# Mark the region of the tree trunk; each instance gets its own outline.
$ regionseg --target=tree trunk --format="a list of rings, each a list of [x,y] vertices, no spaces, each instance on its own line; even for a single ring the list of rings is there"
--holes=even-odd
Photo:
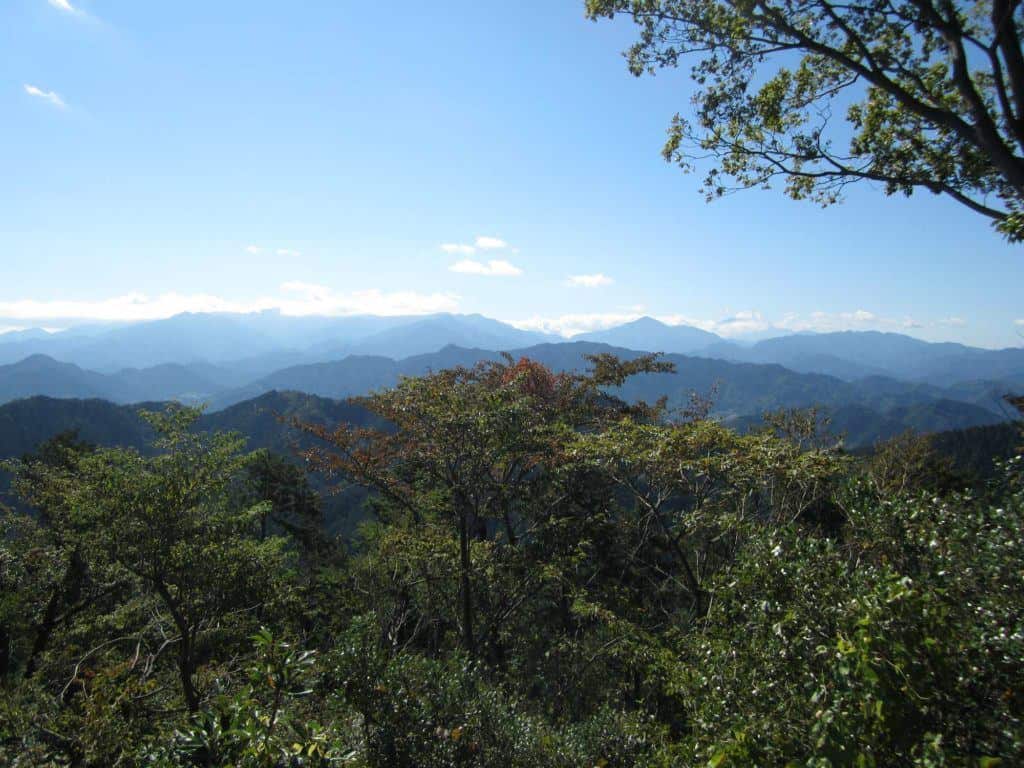
[[[181,636],[178,651],[178,664],[180,681],[182,686],[182,691],[189,713],[196,713],[199,708],[199,697],[193,681],[194,668],[193,649],[193,640],[188,624],[171,595],[167,586],[161,582],[157,582],[155,586],[158,593],[169,612]]]
[[[179,649],[178,659],[179,673],[186,705],[190,713],[196,713],[199,708],[199,697],[194,685],[193,676],[192,640],[186,635],[182,639]]]
[[[660,505],[651,505],[650,507],[658,523],[670,545],[682,569],[686,581],[691,591],[696,616],[703,616],[706,608],[705,593],[689,563],[687,557],[678,540],[663,517]]]
[[[54,587],[47,604],[42,620],[38,626],[25,668],[25,677],[32,677],[37,669],[38,659],[47,648],[57,625],[61,604],[73,602],[81,592],[82,580],[85,574],[85,561],[77,548],[71,552],[65,574],[61,582]]]
[[[6,678],[10,671],[10,647],[11,641],[10,634],[5,625],[0,625],[0,679]]]
[[[460,523],[460,584],[463,631],[463,642],[465,649],[470,656],[475,656],[473,604],[470,574],[471,565],[470,550],[470,537],[468,513],[462,510],[459,517]]]
[[[517,546],[517,540],[511,518],[510,512],[506,510],[503,517],[507,537],[509,545],[513,547]]]

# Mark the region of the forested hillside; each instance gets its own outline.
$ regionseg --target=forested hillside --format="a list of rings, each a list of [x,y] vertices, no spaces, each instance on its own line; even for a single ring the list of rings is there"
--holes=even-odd
[[[708,418],[700,400],[673,416],[662,405],[616,399],[636,376],[664,376],[673,364],[649,355],[626,361],[600,354],[583,374],[559,373],[526,358],[430,373],[348,404],[283,393],[207,416],[175,404],[136,420],[132,409],[95,401],[20,401],[5,410],[61,414],[20,439],[44,438],[51,427],[82,426],[77,436],[65,432],[8,465],[23,511],[2,514],[0,632],[0,760],[13,765],[196,765],[553,766],[998,764],[1024,760],[1024,705],[1015,691],[1024,659],[1020,536],[1024,499],[1019,450],[972,479],[926,441],[906,434],[860,458],[844,453],[814,414],[786,410],[768,416],[766,428],[742,435]],[[339,539],[330,535],[322,499],[297,465],[215,430],[244,429],[254,445],[297,450],[318,486],[358,492],[365,522]],[[119,429],[121,447],[96,447]],[[1007,428],[997,442],[1024,438]]]
[[[713,416],[742,429],[759,422],[765,410],[817,407],[827,410],[853,447],[864,446],[907,429],[932,432],[993,424],[1010,418],[1002,396],[1015,389],[1012,381],[963,381],[951,388],[875,375],[852,381],[820,373],[798,372],[776,364],[737,363],[704,357],[672,354],[665,357],[676,366],[673,374],[647,374],[635,377],[620,393],[628,399],[654,401],[664,396],[672,409],[684,408],[694,394],[711,399]],[[375,355],[350,355],[335,361],[290,366],[250,381],[239,370],[231,374],[214,366],[172,364],[100,374],[38,355],[0,369],[0,402],[39,395],[60,398],[106,399],[120,404],[175,400],[191,404],[206,403],[211,412],[261,397],[268,392],[289,390],[332,399],[362,395],[397,384],[402,376],[416,376],[458,365],[471,366],[483,360],[501,360],[502,352],[448,345],[436,352],[397,359]],[[558,372],[578,373],[586,369],[588,355],[611,352],[625,359],[638,357],[642,352],[595,343],[578,341],[536,345],[510,353],[538,360]]]
[[[142,414],[144,410],[164,411],[168,404],[155,403],[127,406],[100,400],[81,400],[32,398],[0,406],[0,460],[15,459],[34,452],[41,445],[61,435],[70,435],[87,445],[127,448],[152,454],[155,435]],[[301,467],[298,452],[311,441],[289,424],[294,419],[321,424],[345,423],[366,426],[381,423],[371,413],[356,405],[293,392],[273,392],[215,413],[204,413],[197,418],[194,428],[200,431],[219,431],[237,433],[245,442],[248,451],[264,450],[277,459]],[[365,517],[362,503],[366,496],[357,487],[326,496],[321,502],[325,531],[330,535],[351,536],[357,523]],[[0,467],[0,503],[20,507],[22,502],[9,491],[10,475]],[[329,486],[323,477],[310,477],[314,488],[323,493]]]

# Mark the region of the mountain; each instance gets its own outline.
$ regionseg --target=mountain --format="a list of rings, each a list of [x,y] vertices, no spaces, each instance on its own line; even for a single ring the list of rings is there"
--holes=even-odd
[[[168,363],[186,364],[197,361],[225,360],[266,353],[278,347],[275,341],[246,327],[238,315],[220,314],[191,314],[185,313],[169,318],[114,327],[83,328],[80,333],[63,332],[47,337],[5,342],[0,336],[0,363],[12,362],[34,354],[42,354],[87,368],[107,372],[130,367],[142,368]]]
[[[110,393],[109,383],[106,377],[100,374],[83,370],[72,364],[59,362],[46,356],[37,354],[26,358],[15,364],[0,366],[0,403],[36,395],[43,395],[58,398],[108,397]]]
[[[471,315],[438,315],[375,334],[352,346],[348,352],[360,355],[377,355],[398,359],[439,351],[446,346],[452,345],[460,347],[494,350],[508,350],[548,341],[553,337],[539,333],[520,330],[510,325],[475,314]]]
[[[998,350],[979,350],[968,347],[966,352],[939,357],[924,364],[921,378],[936,382],[961,383],[982,380],[997,380],[1003,384],[1016,388],[1024,387],[1024,348],[1009,348]]]
[[[812,354],[826,354],[863,365],[889,371],[899,371],[910,379],[931,361],[965,354],[983,352],[955,343],[930,343],[901,334],[873,331],[843,331],[831,333],[811,334],[799,334],[760,341],[750,349],[750,354],[755,357],[757,362],[781,362],[785,359]]]
[[[135,368],[124,369],[106,376],[109,388],[108,398],[116,402],[129,403],[151,400],[177,400],[183,402],[201,402],[207,400],[224,387],[212,377],[210,367],[200,363],[189,366],[169,363],[141,369]]]
[[[282,345],[270,336],[248,327],[242,316],[226,314],[198,314],[186,313],[166,319],[132,325],[111,331],[80,345],[74,352],[76,362],[90,368],[101,370],[114,370],[127,367],[143,368],[169,363],[187,364],[197,362],[214,362],[264,354],[282,349]]]
[[[1000,350],[986,350],[953,343],[930,343],[901,334],[872,331],[844,331],[818,334],[797,334],[764,340],[746,348],[730,344],[718,344],[703,350],[701,354],[735,361],[779,364],[801,372],[824,372],[850,380],[873,375],[879,375],[946,386],[977,380],[1002,380],[1024,382],[1024,348],[1011,348]]]
[[[0,406],[0,460],[19,457],[35,450],[40,443],[63,431],[77,430],[81,439],[100,446],[119,446],[147,451],[154,435],[139,413],[142,407],[152,410],[161,409],[165,404],[151,403],[138,406],[117,405],[104,400],[61,399],[34,397]],[[214,414],[202,414],[197,425],[200,430],[237,432],[246,437],[248,450],[268,449],[284,456],[296,456],[295,450],[313,445],[314,441],[290,425],[290,419],[297,418],[305,422],[332,425],[345,422],[361,426],[377,425],[380,421],[363,409],[345,402],[334,401],[294,392],[271,392]],[[315,475],[310,479],[315,489],[324,494],[322,504],[329,532],[348,536],[364,516],[362,503],[367,494],[360,488],[346,488],[331,494],[327,479]],[[7,496],[9,479],[0,469],[0,503],[16,504],[17,500]]]
[[[351,355],[336,361],[293,366],[275,372],[243,387],[222,393],[210,402],[211,410],[217,410],[273,390],[292,390],[327,398],[341,399],[366,394],[376,390],[396,385],[402,376],[415,376],[434,371],[460,366],[470,366],[483,360],[499,360],[501,353],[485,350],[469,349],[448,345],[434,353],[412,356],[398,361],[378,355]]]
[[[855,450],[869,449],[876,444],[910,430],[922,434],[948,433],[952,430],[962,431],[967,429],[976,430],[1015,428],[1013,424],[1001,420],[988,411],[971,405],[954,401],[942,400],[909,405],[874,408],[862,403],[852,403],[824,410],[829,419],[828,431],[833,435],[842,437],[847,448]],[[765,423],[761,416],[751,414],[734,418],[727,423],[742,432],[762,427]]]
[[[198,429],[214,431],[234,431],[248,437],[250,449],[265,448],[284,454],[290,454],[296,446],[312,445],[311,439],[296,431],[289,423],[293,418],[309,423],[332,425],[347,423],[358,427],[381,426],[381,420],[361,407],[342,400],[327,399],[305,393],[276,390],[216,412],[203,414],[199,420]]]
[[[614,346],[643,351],[688,354],[696,352],[723,341],[719,336],[692,326],[682,325],[668,325],[650,317],[642,318],[605,330],[578,335],[572,340],[607,344]]]
[[[1017,421],[938,433],[931,436],[931,443],[934,448],[952,459],[956,469],[970,477],[983,479],[993,477],[997,471],[997,463],[1019,455],[1024,445],[1024,423]]]
[[[792,354],[779,355],[759,353],[736,345],[727,343],[714,345],[694,353],[700,356],[741,362],[752,362],[760,364],[780,364],[799,373],[821,373],[848,381],[853,381],[869,377],[891,375],[887,369],[843,358],[833,354],[814,352],[804,352],[797,351]]]
[[[222,313],[184,313],[165,319],[114,326],[84,327],[54,334],[6,334],[0,337],[0,364],[9,364],[40,353],[91,370],[110,373],[127,368],[145,368],[166,364],[210,364],[236,371],[245,371],[250,380],[289,365],[335,359],[351,354],[376,354],[396,359],[436,351],[448,344],[495,349],[522,347],[552,338],[543,334],[529,332],[477,315],[444,314],[390,317],[364,316],[334,317],[312,316],[292,317],[274,311],[244,314]]]
[[[152,430],[140,416],[140,410],[161,410],[167,403],[117,404],[101,399],[62,399],[38,396],[0,405],[0,460],[21,456],[32,451],[42,442],[63,431],[77,429],[82,440],[99,445],[145,449],[153,438]],[[206,431],[235,431],[248,438],[248,449],[266,448],[288,455],[296,444],[309,445],[310,441],[292,428],[288,422],[293,417],[307,422],[331,425],[343,422],[363,427],[379,424],[379,420],[364,409],[344,401],[331,400],[300,393],[274,391],[215,413],[203,413],[196,428]]]
[[[0,405],[0,460],[19,457],[34,450],[42,442],[59,433],[70,430],[78,430],[82,439],[95,444],[141,448],[153,437],[151,431],[138,415],[141,406],[129,407],[98,399],[57,399],[41,395]]]
[[[113,374],[125,369],[143,369],[172,364],[184,366],[220,389],[237,389],[285,368],[336,360],[352,355],[384,357],[394,360],[438,352],[450,344],[469,349],[512,350],[528,348],[541,343],[568,343],[560,338],[525,330],[479,315],[438,314],[423,316],[286,316],[275,310],[244,314],[220,313],[181,314],[167,319],[126,324],[86,325],[51,334],[37,329],[0,335],[0,365],[14,363],[39,354],[92,371]],[[580,335],[572,341],[607,344],[617,348],[682,354],[739,363],[777,364],[799,373],[822,374],[849,381],[881,376],[948,387],[976,382],[1003,388],[1024,388],[1024,348],[985,350],[952,343],[931,343],[900,334],[869,331],[786,335],[743,346],[692,326],[669,326],[647,316],[611,329]],[[202,392],[203,386],[171,389]]]
[[[34,341],[51,338],[54,334],[41,328],[29,328],[19,330],[7,331],[0,334],[0,344],[17,342]]]
[[[117,403],[173,400],[208,403],[214,412],[276,390],[291,390],[325,398],[342,399],[394,385],[403,377],[500,358],[502,347],[515,357],[530,357],[558,371],[582,372],[589,366],[585,356],[608,352],[627,359],[642,354],[636,350],[588,341],[548,342],[514,348],[514,342],[533,341],[539,336],[478,316],[438,315],[401,324],[367,335],[355,347],[399,352],[437,346],[446,338],[466,338],[492,344],[488,348],[445,344],[436,350],[397,359],[380,354],[353,354],[328,362],[306,362],[306,353],[276,349],[277,339],[246,324],[279,329],[294,319],[311,334],[329,328],[324,318],[282,318],[264,313],[251,316],[180,316],[171,323],[158,325],[155,339],[190,327],[195,333],[214,324],[233,333],[258,335],[248,348],[271,350],[236,363],[166,363],[100,373],[38,354],[0,368],[0,403],[36,395],[67,398],[101,398]],[[667,354],[665,359],[675,364],[678,373],[645,375],[629,380],[618,394],[630,400],[655,401],[665,396],[671,408],[685,408],[693,394],[712,397],[716,417],[741,425],[771,409],[821,406],[843,420],[850,434],[863,441],[910,426],[929,431],[985,425],[1010,418],[1001,396],[1024,388],[1024,374],[1016,378],[963,381],[947,386],[921,380],[909,381],[877,373],[875,363],[893,364],[890,356],[902,351],[908,364],[948,365],[949,355],[995,361],[988,367],[1013,376],[1018,349],[992,352],[953,345],[934,345],[894,334],[822,334],[771,340],[746,349],[720,341],[712,346],[717,352],[756,357],[761,363],[697,355]],[[145,324],[104,330],[103,336],[141,345],[148,332]],[[620,333],[675,334],[681,329],[642,319]],[[819,368],[842,368],[840,376],[800,369],[791,360],[814,361]],[[862,365],[822,351],[829,343],[867,361]],[[376,322],[353,318],[350,332],[370,332]],[[974,375],[977,365],[964,363],[962,377]],[[791,365],[763,361],[774,357],[786,358]],[[207,352],[225,341],[207,340]],[[870,350],[872,340],[889,351]],[[92,345],[96,337],[84,337]]]
[[[73,364],[60,362],[43,355],[34,355],[17,363],[0,366],[0,403],[40,395],[58,398],[100,398],[119,403],[168,400],[179,400],[185,402],[198,402],[208,400],[225,387],[202,374],[209,369],[201,365],[198,370],[175,364],[167,364],[144,369],[126,369],[113,374],[104,374],[85,370]]]
[[[692,356],[668,355],[664,358],[677,366],[674,374],[647,374],[630,379],[617,393],[625,399],[655,401],[664,395],[672,408],[686,407],[693,393],[714,398],[714,415],[740,426],[758,421],[767,410],[821,406],[834,413],[843,414],[844,428],[862,442],[913,427],[928,431],[996,423],[1007,416],[972,403],[955,401],[942,388],[877,376],[852,383],[822,374],[799,373],[778,365],[739,363]],[[224,393],[210,404],[215,410],[272,390],[296,390],[327,398],[344,398],[395,385],[402,376],[414,376],[456,366],[470,366],[480,361],[501,359],[498,352],[449,346],[435,353],[415,356],[398,361],[378,356],[351,356],[334,362],[289,367],[235,391]],[[630,360],[640,352],[587,342],[540,344],[510,352],[515,357],[529,357],[557,371],[582,372],[588,368],[587,354],[611,353]]]
[[[677,373],[642,375],[630,380],[622,390],[623,397],[654,401],[665,394],[674,405],[686,404],[690,392],[709,393],[717,383],[719,410],[751,412],[771,407],[793,407],[818,403],[831,404],[855,397],[856,388],[833,377],[810,374],[799,374],[779,366],[756,365],[677,355],[666,355],[664,359],[677,365]],[[237,392],[227,394],[215,401],[214,407],[274,389],[289,389],[334,398],[346,397],[393,385],[403,376],[414,376],[459,365],[469,366],[481,361],[501,359],[498,351],[470,349],[449,345],[435,353],[413,356],[397,361],[378,356],[350,356],[334,362],[291,367],[274,373]],[[509,351],[513,357],[529,357],[559,372],[584,372],[589,366],[586,355],[609,353],[628,359],[636,358],[641,352],[589,342],[576,341],[567,343],[547,343]]]
[[[974,380],[957,383],[946,389],[947,395],[953,399],[978,405],[1005,416],[1011,418],[1015,415],[1013,410],[1004,399],[1006,395],[1024,392],[1024,379],[1010,379],[1001,381],[985,380]]]

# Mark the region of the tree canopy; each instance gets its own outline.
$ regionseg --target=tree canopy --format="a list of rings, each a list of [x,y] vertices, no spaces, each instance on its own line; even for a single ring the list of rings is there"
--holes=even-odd
[[[635,373],[666,370],[656,355],[625,362],[603,354],[586,374],[558,374],[525,358],[433,373],[359,399],[375,426],[298,423],[319,446],[292,458],[246,453],[238,436],[200,433],[192,409],[146,415],[157,437],[149,452],[90,446],[65,433],[10,467],[27,511],[0,510],[0,763],[16,766],[244,766],[603,768],[710,766],[998,766],[1024,761],[1024,700],[1018,687],[1024,667],[1024,459],[1017,450],[984,480],[968,487],[919,439],[903,435],[864,458],[847,455],[817,413],[776,412],[761,430],[740,434],[708,418],[699,397],[682,413],[614,396]],[[299,466],[328,475],[339,491],[355,484],[368,491],[365,520],[351,539],[330,541],[320,504]]]
[[[859,181],[879,181],[888,195],[925,190],[948,197],[986,217],[1011,241],[1024,239],[1024,67],[1021,3],[1014,0],[853,0],[585,0],[590,19],[629,14],[639,27],[639,40],[626,51],[630,70],[636,75],[677,66],[692,58],[694,117],[675,115],[663,153],[666,159],[690,170],[706,158],[712,161],[703,183],[709,200],[739,189],[766,187],[781,179],[789,196],[828,205],[839,200],[846,185]]]

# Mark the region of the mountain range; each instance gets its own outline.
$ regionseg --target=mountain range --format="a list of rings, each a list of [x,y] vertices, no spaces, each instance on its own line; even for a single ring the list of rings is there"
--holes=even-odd
[[[81,327],[52,334],[37,329],[0,335],[0,364],[13,363],[39,353],[98,372],[111,373],[127,368],[146,368],[164,364],[209,363],[248,375],[265,374],[288,365],[334,359],[353,354],[375,354],[398,358],[437,351],[448,344],[495,349],[510,349],[559,338],[523,330],[479,315],[373,316],[322,317],[318,316],[289,317],[274,310],[247,314],[219,313],[185,313],[165,319],[114,326]]]
[[[205,364],[227,369],[218,373],[208,369],[206,376],[253,379],[291,365],[332,361],[351,355],[375,355],[396,359],[436,352],[449,345],[490,350],[512,350],[539,344],[565,342],[562,337],[526,330],[478,315],[295,317],[274,310],[247,314],[215,313],[182,314],[166,319],[127,324],[85,325],[52,334],[37,328],[0,334],[0,364],[13,363],[39,353],[98,372],[111,373],[127,368],[147,368],[165,364]],[[788,334],[745,345],[689,325],[668,325],[647,316],[614,327],[577,336],[572,339],[636,350],[691,355],[738,362],[779,364],[799,372],[824,373],[851,381],[876,374],[946,386],[970,380],[1010,380],[1019,385],[1024,381],[1024,347],[988,350],[952,343],[931,343],[900,334],[874,331]]]
[[[584,371],[587,355],[608,352],[627,358],[645,351],[660,351],[676,366],[677,373],[636,377],[619,394],[629,399],[655,400],[665,395],[673,408],[686,405],[692,393],[713,395],[715,416],[742,427],[756,422],[767,409],[823,406],[852,442],[866,443],[910,427],[926,432],[991,424],[1011,417],[1002,396],[1024,390],[1024,349],[985,350],[952,343],[933,344],[899,334],[871,332],[795,334],[743,346],[696,327],[667,325],[649,317],[568,340],[521,329],[477,315],[438,315],[410,317],[291,317],[272,312],[249,314],[184,314],[164,320],[50,334],[37,330],[0,335],[0,403],[41,395],[56,398],[101,399],[120,404],[174,400],[208,404],[211,414],[275,391],[294,391],[336,400],[394,385],[402,377],[499,358],[502,352],[535,359],[559,371]]]
[[[957,398],[957,392],[933,386],[873,376],[852,383],[823,374],[799,373],[778,365],[741,363],[672,354],[664,357],[677,368],[674,374],[647,374],[630,379],[617,394],[627,399],[653,401],[665,396],[671,408],[683,408],[694,394],[712,397],[715,416],[743,428],[757,422],[766,410],[822,406],[853,443],[869,442],[911,427],[923,431],[937,431],[996,423],[1009,417],[1005,411]],[[398,360],[377,356],[352,355],[337,361],[288,367],[237,388],[223,387],[190,366],[167,364],[148,369],[127,369],[115,374],[100,374],[38,355],[12,365],[0,366],[0,403],[34,397],[99,399],[119,404],[173,400],[208,403],[211,415],[276,391],[293,391],[335,401],[397,384],[400,378],[501,357],[499,352],[450,346],[437,352]],[[582,372],[587,368],[587,355],[610,352],[628,360],[640,352],[587,342],[544,344],[512,351],[513,356],[533,358],[557,371]]]

